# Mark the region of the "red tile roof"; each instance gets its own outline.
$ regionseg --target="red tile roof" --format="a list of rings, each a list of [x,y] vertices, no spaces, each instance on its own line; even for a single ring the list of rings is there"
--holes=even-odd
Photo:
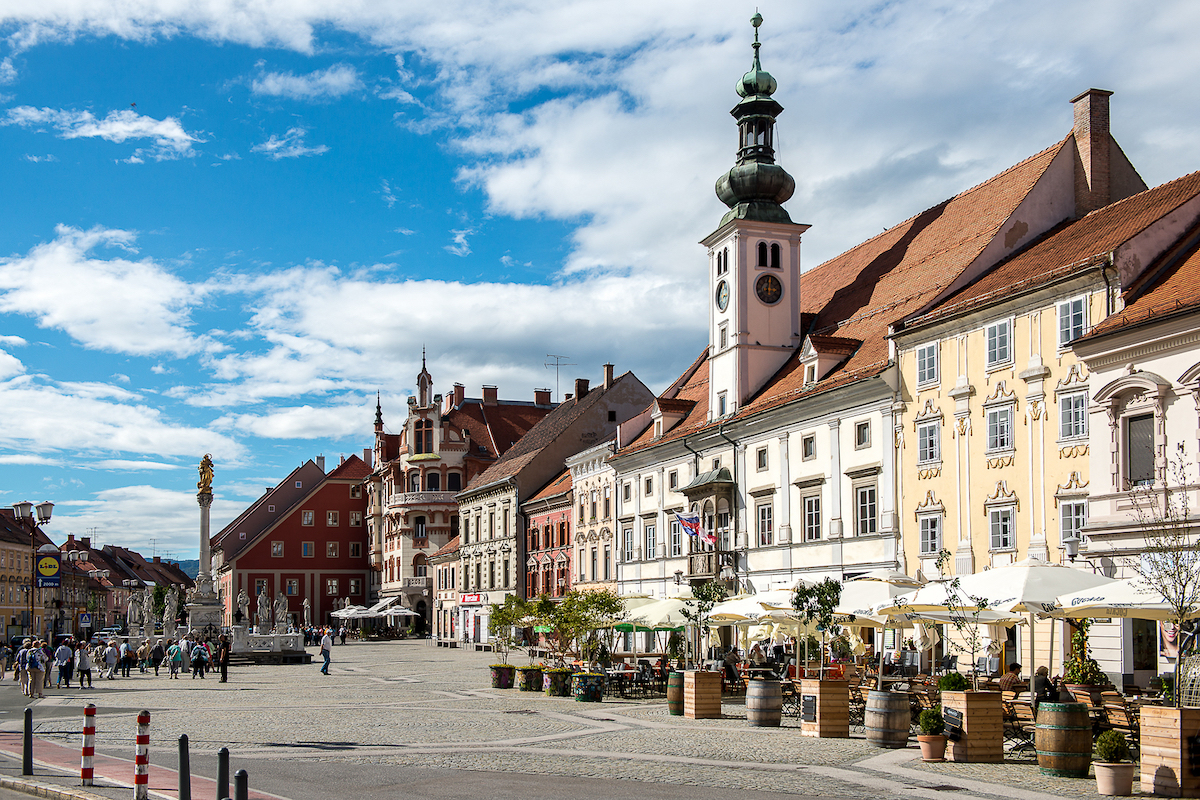
[[[531,501],[552,498],[560,495],[571,490],[573,484],[570,469],[566,469],[553,479],[545,486],[530,498]]]
[[[445,545],[439,549],[429,557],[429,561],[433,561],[442,556],[447,556],[457,552],[460,546],[460,536],[456,535]]]
[[[351,455],[325,477],[329,480],[351,480],[360,481],[371,475],[371,469],[358,455]]]

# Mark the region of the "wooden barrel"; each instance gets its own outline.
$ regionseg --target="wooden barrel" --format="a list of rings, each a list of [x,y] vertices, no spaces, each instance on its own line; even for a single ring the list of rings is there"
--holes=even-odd
[[[752,679],[746,682],[746,705],[748,722],[751,726],[764,727],[779,727],[781,722],[782,700],[781,685],[779,681],[766,679]]]
[[[667,688],[667,700],[669,715],[676,716],[682,716],[684,712],[683,693],[683,686],[684,680],[683,673],[679,671],[673,671],[668,675]]]
[[[1036,732],[1036,747],[1039,769],[1044,774],[1063,777],[1087,777],[1091,761],[1092,747],[1092,727],[1087,707],[1081,703],[1043,703],[1038,705]]]
[[[907,747],[911,722],[911,714],[909,700],[907,693],[871,690],[865,707],[864,724],[867,741],[874,746],[895,749]]]

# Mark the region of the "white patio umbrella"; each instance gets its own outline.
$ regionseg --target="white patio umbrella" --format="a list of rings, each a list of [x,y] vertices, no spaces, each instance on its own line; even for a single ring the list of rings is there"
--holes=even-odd
[[[1174,620],[1174,612],[1160,591],[1150,586],[1140,577],[1133,577],[1092,588],[1060,595],[1057,599],[1057,606],[1049,615],[1058,618],[1125,617],[1150,620]],[[1187,617],[1200,617],[1200,607]]]
[[[382,613],[382,616],[387,617],[399,617],[420,616],[417,612],[405,607],[394,607],[388,609]]]
[[[759,594],[741,594],[716,604],[711,610],[709,616],[710,622],[714,624],[726,624],[748,620],[756,620],[765,613],[764,605]]]
[[[677,630],[688,623],[687,617],[683,613],[684,608],[694,613],[697,601],[692,598],[681,598],[666,598],[642,606],[633,610],[628,618],[629,622],[655,630]]]
[[[368,611],[366,607],[358,605],[350,605],[336,611],[331,612],[331,616],[341,619],[347,619],[354,618],[357,613]]]

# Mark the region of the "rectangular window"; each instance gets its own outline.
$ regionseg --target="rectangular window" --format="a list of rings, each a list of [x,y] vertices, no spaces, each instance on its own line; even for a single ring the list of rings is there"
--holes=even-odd
[[[727,412],[727,393],[722,392],[718,394],[718,416],[724,416]]]
[[[988,451],[1012,449],[1014,445],[1012,426],[1012,420],[1013,410],[1011,406],[989,409],[987,413],[987,419]]]
[[[271,541],[271,556],[277,558],[282,558],[284,555],[284,542],[280,541]]]
[[[598,550],[594,546],[590,551],[592,581],[598,580]]]
[[[362,487],[359,485],[354,485],[349,487],[350,497],[353,499],[360,499],[362,496]]]
[[[360,527],[362,524],[362,512],[356,511],[351,511],[350,514],[350,526],[355,527]]]
[[[757,517],[758,539],[759,546],[769,546],[773,544],[773,506],[769,504],[765,504],[757,506]]]
[[[656,532],[656,525],[652,524],[645,524],[644,528],[645,548],[643,558],[648,560],[655,558],[657,541]]]
[[[585,573],[585,551],[580,548],[578,555],[577,563],[578,565],[578,579],[581,583],[586,580]]]
[[[339,579],[335,578],[328,578],[326,581],[326,596],[335,597],[339,595]]]
[[[1083,501],[1077,502],[1065,502],[1060,504],[1061,541],[1072,538],[1078,539],[1082,547],[1084,540],[1082,530],[1087,520],[1087,503]]]
[[[339,511],[327,511],[327,527],[335,527],[339,525]]]
[[[1154,481],[1154,414],[1131,417],[1127,420],[1127,481],[1130,486],[1151,485]]]
[[[727,325],[721,325],[719,329],[719,350],[725,350],[728,346],[728,329]]]
[[[489,589],[495,589],[496,585],[496,564],[494,561],[489,563]]]
[[[917,431],[918,435],[918,461],[923,463],[936,461],[940,460],[940,422],[930,422],[918,425]]]
[[[676,490],[678,487],[678,470],[674,470],[669,473],[668,478],[668,484],[670,490]]]
[[[683,556],[683,537],[682,528],[678,520],[672,520],[669,524],[670,556],[675,557]]]
[[[870,445],[870,425],[869,421],[856,423],[855,428],[855,448],[863,448]]]
[[[605,545],[604,550],[604,580],[608,581],[612,579],[612,550],[611,545]]]
[[[821,500],[820,495],[811,495],[803,498],[803,513],[804,537],[805,541],[816,541],[821,539]]]
[[[938,359],[938,346],[936,342],[918,347],[916,351],[917,371],[917,383],[919,387],[939,382]]]
[[[653,477],[646,477],[644,480],[644,494],[647,496],[651,496],[653,493]]]
[[[1086,326],[1086,298],[1076,298],[1058,304],[1059,326],[1059,348],[1067,347],[1070,342],[1084,334]]]
[[[622,534],[623,561],[628,563],[633,561],[633,532],[632,528],[624,528]]]
[[[286,582],[286,594],[289,596],[297,596],[299,592],[299,579],[288,579]]]
[[[269,504],[267,508],[268,512],[274,513],[276,509],[275,505],[271,504]]]
[[[604,518],[607,519],[611,518],[611,498],[610,494],[611,490],[607,485],[604,489],[604,501],[603,499]]]
[[[716,533],[717,541],[717,545],[720,550],[727,551],[732,550],[732,532],[730,524],[731,516],[729,512],[719,512],[717,515],[717,529]]]
[[[510,563],[509,559],[503,559],[503,588],[509,588],[510,584],[510,578],[511,574],[510,567]]]
[[[876,533],[877,529],[876,506],[876,485],[858,487],[855,491],[856,528],[858,535],[867,535]]]
[[[816,455],[815,439],[815,435],[802,436],[801,444],[802,460],[810,460],[815,459]]]
[[[627,482],[622,487],[623,502],[629,502],[631,498],[631,484]]]
[[[1010,333],[1010,322],[1006,320],[1001,322],[985,327],[986,347],[986,364],[989,368],[1006,364],[1011,361]]]
[[[756,467],[757,471],[764,471],[768,469],[768,453],[766,447],[759,447],[756,452]]]
[[[314,557],[315,549],[314,542],[310,541],[301,543],[301,557],[308,558]]]
[[[329,541],[331,542],[327,542],[327,558],[338,558],[338,542],[334,541]]]
[[[1060,415],[1060,438],[1064,439],[1075,438],[1084,438],[1088,435],[1087,426],[1087,409],[1088,397],[1087,393],[1079,393],[1064,396],[1059,398]]]
[[[362,556],[362,542],[351,542],[349,545],[349,556],[352,558],[358,558]]]
[[[304,526],[314,526],[315,512],[310,510],[303,510],[301,513],[301,524]]]
[[[805,366],[804,379],[804,384],[811,384],[817,381],[816,365],[810,364]]]
[[[255,579],[255,594],[256,596],[268,594],[268,583],[267,579]]]
[[[920,517],[920,555],[934,555],[941,551],[941,517],[928,515]]]
[[[362,592],[362,580],[357,578],[352,578],[348,580],[349,587],[348,591],[350,595],[360,595]]]
[[[990,546],[992,550],[1008,550],[1013,548],[1013,511],[1011,507],[993,509],[989,510]]]

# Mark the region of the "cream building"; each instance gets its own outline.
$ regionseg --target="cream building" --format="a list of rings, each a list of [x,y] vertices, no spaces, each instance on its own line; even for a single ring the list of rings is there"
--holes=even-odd
[[[571,475],[574,496],[572,548],[575,554],[570,588],[584,590],[606,589],[615,592],[617,588],[616,515],[616,494],[615,473],[607,461],[614,449],[614,441],[608,441],[582,451],[566,459],[565,463]]]

